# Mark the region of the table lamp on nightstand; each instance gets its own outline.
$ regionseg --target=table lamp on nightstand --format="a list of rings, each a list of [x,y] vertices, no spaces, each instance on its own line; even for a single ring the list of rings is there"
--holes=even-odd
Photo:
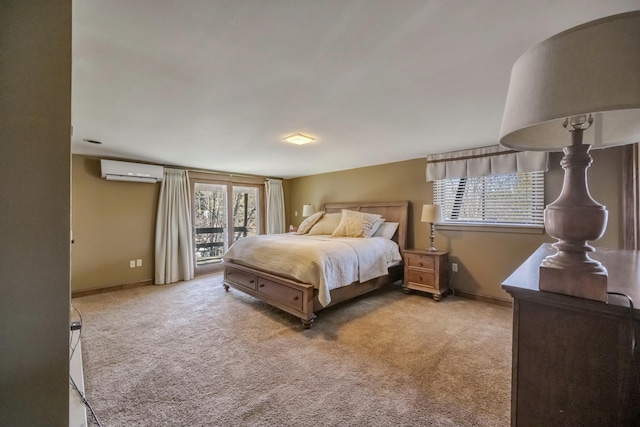
[[[430,247],[427,249],[430,251],[437,251],[434,245],[434,223],[441,222],[442,218],[441,207],[440,205],[432,204],[424,204],[422,209],[421,222],[430,223]]]

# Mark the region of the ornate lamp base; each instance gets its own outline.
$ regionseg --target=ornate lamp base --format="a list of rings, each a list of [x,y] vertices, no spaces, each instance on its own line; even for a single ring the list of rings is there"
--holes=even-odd
[[[434,245],[434,223],[430,223],[430,247],[426,250],[432,252],[438,251],[437,250]]]
[[[572,130],[572,145],[564,149],[564,155],[561,164],[565,172],[562,191],[558,199],[545,209],[544,216],[547,233],[559,241],[552,246],[557,249],[557,253],[546,258],[540,266],[539,290],[546,291],[601,301],[607,301],[607,270],[597,261],[590,258],[587,253],[595,251],[587,242],[599,239],[605,231],[608,214],[605,207],[594,201],[589,193],[586,176],[586,169],[590,166],[592,159],[589,153],[590,146],[582,144],[582,128]]]
[[[539,273],[539,290],[605,302],[607,301],[607,272],[596,273],[577,270],[569,270],[541,265]]]

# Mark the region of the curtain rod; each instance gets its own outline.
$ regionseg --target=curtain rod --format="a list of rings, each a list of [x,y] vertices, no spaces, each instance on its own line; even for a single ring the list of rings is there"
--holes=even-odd
[[[197,169],[172,165],[162,165],[165,167],[186,170],[192,172],[204,173],[222,176],[235,177],[257,178],[258,179],[263,178],[267,180],[272,179],[277,179],[282,180],[282,178],[268,177],[261,176],[227,172],[214,171],[201,169]]]
[[[200,169],[196,169],[182,166],[166,164],[160,164],[153,162],[148,162],[140,160],[122,159],[123,158],[94,155],[85,155],[79,154],[86,157],[98,159],[109,159],[128,162],[133,162],[156,165],[165,167],[170,168],[210,174],[233,177],[234,176],[238,177],[255,178],[263,178],[267,180],[272,179],[284,180],[283,178],[273,177],[268,177],[236,173],[215,171]]]
[[[258,175],[249,175],[240,173],[226,172],[215,171],[203,169],[197,169],[191,168],[187,166],[169,165],[165,164],[160,164],[153,162],[147,162],[143,160],[137,160],[123,159],[116,157],[101,156],[95,155],[91,155],[79,154],[82,156],[89,157],[100,160],[101,159],[106,159],[117,160],[125,162],[129,162],[142,163],[149,165],[157,165],[166,168],[178,169],[193,172],[207,173],[213,175],[228,176],[230,177],[235,176],[243,178],[253,178],[276,179],[283,180],[282,178],[270,177],[266,177]]]

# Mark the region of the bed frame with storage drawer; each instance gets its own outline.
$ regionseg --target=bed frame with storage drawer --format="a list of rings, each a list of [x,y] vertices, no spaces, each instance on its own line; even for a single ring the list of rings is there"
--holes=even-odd
[[[316,312],[323,309],[378,289],[390,283],[402,280],[403,276],[403,265],[399,264],[390,268],[388,274],[362,283],[356,282],[349,285],[331,290],[331,303],[323,307],[319,302],[317,296],[318,291],[310,284],[302,283],[292,279],[248,266],[231,262],[225,262],[223,285],[227,291],[232,287],[263,301],[268,304],[287,312],[301,319],[305,328],[309,328],[316,317]],[[340,211],[346,209],[369,213],[381,214],[386,221],[399,223],[398,229],[392,240],[399,244],[401,255],[406,245],[409,201],[397,202],[339,203],[328,203],[324,205],[323,210],[328,213]]]

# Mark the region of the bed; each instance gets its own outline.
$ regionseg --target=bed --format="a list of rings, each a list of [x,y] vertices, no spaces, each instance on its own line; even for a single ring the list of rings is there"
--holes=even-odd
[[[227,291],[232,287],[263,301],[268,304],[300,318],[305,328],[311,327],[318,311],[375,290],[402,279],[403,272],[402,253],[406,246],[409,201],[390,202],[326,203],[321,210],[325,212],[324,222],[318,221],[307,235],[298,235],[291,233],[280,235],[260,236],[253,240],[246,238],[235,243],[225,255],[223,263],[224,267],[224,276],[223,285]],[[322,247],[326,245],[339,246],[336,250],[346,256],[353,249],[359,261],[357,271],[340,274],[340,280],[353,280],[345,283],[333,283],[334,277],[316,279],[321,283],[314,283],[315,279],[300,280],[295,277],[308,278],[279,268],[277,261],[270,264],[268,256],[265,260],[247,260],[243,256],[250,253],[261,254],[267,253],[257,244],[271,244],[283,252],[296,252],[291,249],[299,242],[314,240]],[[376,234],[373,238],[332,238],[322,233],[323,224],[328,224],[330,217],[334,218],[341,215],[343,210],[381,216],[385,221],[385,225],[397,225],[396,231],[383,239]],[[374,260],[372,256],[365,256],[358,252],[358,246],[376,247],[385,253],[386,271],[380,271],[380,260]],[[394,262],[390,253],[389,242],[394,242],[393,246],[399,255]],[[303,247],[299,251],[303,253],[310,244],[302,243]],[[334,264],[339,259],[334,257],[330,263]],[[242,246],[237,243],[247,239]],[[384,229],[382,225],[377,233]]]

